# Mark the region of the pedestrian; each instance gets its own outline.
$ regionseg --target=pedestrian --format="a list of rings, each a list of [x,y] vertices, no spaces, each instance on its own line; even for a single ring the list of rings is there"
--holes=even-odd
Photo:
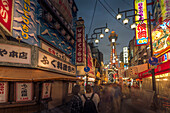
[[[86,85],[85,90],[86,88],[86,93],[81,96],[83,104],[83,113],[98,113],[98,105],[100,101],[100,99],[97,93],[93,93],[92,91],[92,87],[90,85]]]
[[[121,90],[119,86],[118,86],[115,82],[113,86],[115,90],[114,99],[114,109],[115,107],[114,111],[116,111],[113,113],[119,113],[120,111],[120,109],[121,105],[120,107],[121,103]]]
[[[99,96],[100,98],[100,92],[101,88],[98,84],[98,81],[95,81],[94,84],[93,89],[93,93],[97,93]]]
[[[113,103],[114,105],[114,94],[115,92],[113,87],[112,84],[106,84],[104,89],[103,90],[101,94],[101,101],[99,105],[99,112],[102,113],[113,113],[114,107]]]
[[[72,92],[73,96],[71,100],[71,113],[82,113],[83,107],[81,97],[79,93],[80,91],[80,86],[79,85],[75,85],[72,89]]]

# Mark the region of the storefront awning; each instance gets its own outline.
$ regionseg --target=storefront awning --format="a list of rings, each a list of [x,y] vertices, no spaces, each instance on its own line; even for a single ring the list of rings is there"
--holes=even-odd
[[[170,61],[157,65],[157,68],[155,70],[155,75],[161,75],[159,74],[169,73],[170,71]],[[138,77],[141,78],[145,78],[151,76],[152,76],[151,71],[150,72],[151,69],[148,70],[146,70],[142,72],[138,73]]]
[[[83,80],[81,79],[76,77],[64,75],[63,74],[55,73],[47,71],[45,71],[37,69],[20,68],[12,67],[0,67],[0,81],[38,81],[55,80],[66,80],[70,81]]]

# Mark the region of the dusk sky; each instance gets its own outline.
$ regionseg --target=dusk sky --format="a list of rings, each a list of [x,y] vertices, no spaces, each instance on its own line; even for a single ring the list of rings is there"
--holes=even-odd
[[[117,42],[115,42],[121,45],[117,45],[117,49],[116,50],[119,55],[121,51],[122,51],[124,46],[128,46],[129,41],[132,39],[135,34],[134,32],[135,31],[130,29],[130,24],[132,24],[132,18],[129,18],[130,20],[129,24],[125,25],[123,25],[122,20],[117,20],[115,19],[116,15],[112,10],[112,9],[117,13],[118,13],[118,9],[119,7],[120,11],[126,10],[133,9],[133,0],[100,0],[103,4],[109,11],[111,14],[108,13],[105,9],[100,3],[99,0],[97,0],[97,4],[95,13],[91,29],[89,35],[89,39],[92,33],[95,28],[104,27],[106,24],[107,23],[110,30],[110,32],[106,34],[105,32],[105,37],[102,39],[100,39],[100,43],[98,45],[99,50],[103,53],[104,57],[104,61],[105,63],[109,62],[110,56],[110,43],[108,39],[108,37],[111,31],[115,31],[118,36]],[[95,4],[96,0],[75,0],[76,4],[78,8],[78,17],[82,17],[84,19],[85,23],[85,30],[86,30],[85,34],[88,34],[91,22]],[[108,7],[106,3],[110,4],[109,5]],[[109,7],[109,6],[112,8],[111,10]],[[111,15],[114,15],[114,17],[113,16]],[[130,13],[129,15],[131,15]],[[99,40],[99,37],[98,38]]]

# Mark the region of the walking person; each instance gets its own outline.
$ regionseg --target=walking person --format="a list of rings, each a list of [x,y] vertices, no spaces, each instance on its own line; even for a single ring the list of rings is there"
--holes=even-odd
[[[87,85],[85,89],[86,89],[86,93],[81,96],[81,97],[83,104],[83,113],[98,113],[98,105],[100,101],[100,99],[98,95],[99,94],[93,93],[92,88],[90,85]]]
[[[101,88],[98,84],[98,81],[95,81],[94,84],[93,89],[93,93],[97,93],[99,96],[100,98],[100,92]]]
[[[107,84],[101,94],[101,101],[99,105],[99,112],[102,113],[113,113],[114,109],[114,94],[115,92],[113,87],[112,84]]]
[[[79,93],[80,91],[80,86],[79,85],[75,85],[72,90],[73,96],[71,100],[71,112],[69,113],[82,113],[83,107],[81,98]]]

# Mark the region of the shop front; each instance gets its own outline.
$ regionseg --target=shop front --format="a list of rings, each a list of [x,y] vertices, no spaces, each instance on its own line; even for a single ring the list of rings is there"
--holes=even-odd
[[[59,105],[61,105],[69,101],[72,95],[72,87],[77,81],[82,79],[76,78],[76,70],[75,66],[70,63],[65,58],[65,60],[58,57],[46,50],[38,47],[22,43],[14,42],[1,39],[0,42],[0,98],[0,112],[5,112],[16,111],[16,113],[28,113],[37,112],[44,109],[51,109]],[[47,108],[43,106],[48,106]]]
[[[156,82],[157,94],[168,97],[170,96],[169,94],[170,94],[169,84],[170,82],[170,60],[166,62],[161,64],[157,65],[157,68],[155,70],[155,76]],[[142,78],[142,87],[143,89],[152,90],[152,76],[150,68],[149,70],[144,71],[138,74],[138,76],[141,80]]]

